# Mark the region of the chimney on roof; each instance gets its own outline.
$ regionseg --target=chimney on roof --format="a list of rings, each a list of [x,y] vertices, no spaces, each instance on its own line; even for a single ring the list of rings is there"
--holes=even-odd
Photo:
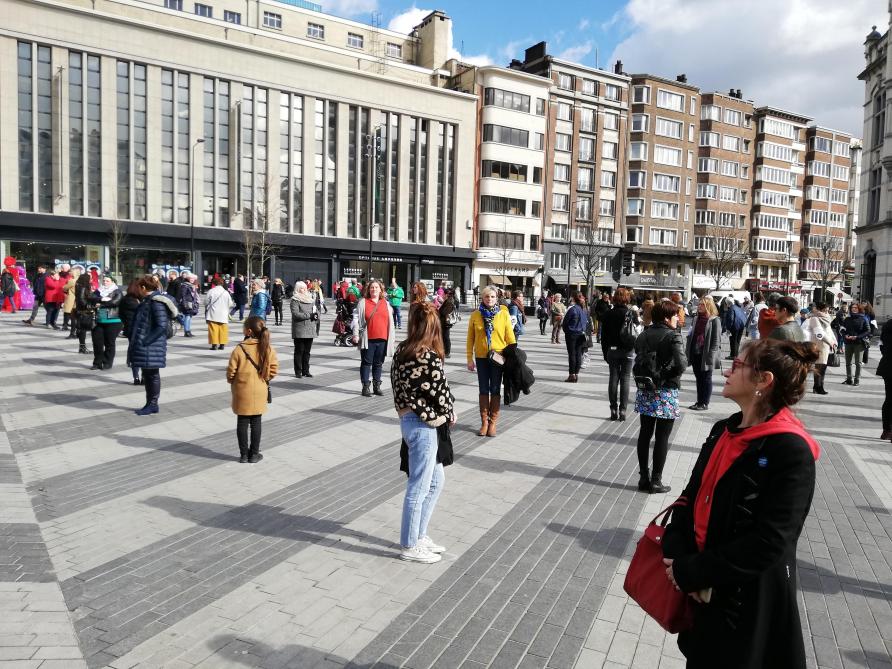
[[[735,98],[736,96],[735,89],[731,88],[729,92],[729,97]]]
[[[681,74],[676,77],[676,79],[679,83],[683,83],[686,84],[687,82],[687,78],[686,74]]]
[[[736,95],[737,99],[741,99],[742,101],[742,91],[741,89],[737,89],[736,91]]]
[[[622,75],[623,73],[623,64],[621,60],[617,60],[614,66],[614,73],[617,74]]]

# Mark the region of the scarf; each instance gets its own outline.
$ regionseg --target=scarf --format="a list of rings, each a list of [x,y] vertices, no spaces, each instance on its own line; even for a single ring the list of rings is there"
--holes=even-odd
[[[699,315],[696,321],[694,329],[694,351],[702,351],[705,343],[705,332],[709,317],[708,315]]]
[[[98,291],[102,299],[108,298],[118,287],[113,281],[110,286],[107,286],[103,283],[99,286]]]
[[[493,329],[493,325],[494,319],[501,309],[501,305],[496,304],[491,312],[481,303],[478,308],[478,310],[483,320],[484,328],[487,339],[488,348],[491,348],[491,340]]]
[[[699,551],[704,549],[715,487],[720,480],[734,463],[746,450],[749,445],[755,441],[774,434],[791,433],[801,437],[807,442],[816,461],[820,454],[820,446],[807,432],[802,424],[786,406],[764,422],[733,433],[726,428],[716,444],[703,473],[693,510],[695,537]]]

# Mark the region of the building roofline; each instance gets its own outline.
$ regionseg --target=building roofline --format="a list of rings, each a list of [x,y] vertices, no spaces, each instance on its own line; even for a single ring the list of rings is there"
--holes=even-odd
[[[801,124],[806,125],[815,119],[814,118],[776,107],[770,106],[762,106],[754,109],[757,114],[769,114],[787,118]]]
[[[629,83],[631,82],[631,76],[626,74],[618,74],[610,71],[581,64],[561,59],[550,55],[546,55],[546,59],[550,59],[552,63],[582,70],[600,76],[605,76]]]
[[[645,79],[650,79],[662,82],[695,91],[700,93],[700,88],[690,83],[686,83],[656,75],[645,73],[637,73],[628,75],[632,80],[644,78]]]
[[[535,83],[546,84],[550,86],[554,85],[553,81],[547,77],[530,73],[517,69],[495,65],[490,65],[478,66],[470,65],[475,68],[480,72],[495,72],[501,74],[507,74],[514,75],[521,79],[525,79]],[[464,62],[459,64],[467,65]]]
[[[850,140],[857,139],[852,133],[846,132],[820,125],[816,123],[807,127],[808,129],[821,130],[833,133],[837,135],[841,135],[849,138]]]
[[[727,93],[723,93],[718,91],[713,91],[705,92],[701,91],[701,97],[709,95],[722,97],[728,100],[735,101],[740,103],[747,104],[755,108],[753,100],[748,99],[738,98],[731,96]]]

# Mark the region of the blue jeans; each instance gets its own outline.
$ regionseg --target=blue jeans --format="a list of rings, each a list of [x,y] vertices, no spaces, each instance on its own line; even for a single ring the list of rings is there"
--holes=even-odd
[[[399,328],[401,327],[401,310],[400,305],[391,305],[393,313],[393,320],[396,327]]]
[[[409,476],[403,509],[400,538],[401,545],[406,548],[414,547],[420,538],[427,535],[428,524],[441,491],[445,480],[443,465],[436,462],[437,450],[437,430],[424,423],[413,411],[400,418],[401,434],[408,447]]]
[[[475,358],[476,364],[479,390],[479,394],[486,395],[501,396],[502,375],[503,371],[501,367],[492,363],[488,358]]]
[[[0,299],[0,310],[5,307],[8,300],[10,307],[12,313],[16,313],[16,307],[13,296],[3,295]]]
[[[182,314],[182,318],[181,322],[184,330],[184,332],[191,332],[192,315]]]
[[[383,364],[386,356],[387,346],[387,340],[379,339],[372,339],[368,341],[368,348],[361,350],[361,362],[360,373],[362,384],[365,385],[369,384],[370,373],[375,383],[381,382]]]

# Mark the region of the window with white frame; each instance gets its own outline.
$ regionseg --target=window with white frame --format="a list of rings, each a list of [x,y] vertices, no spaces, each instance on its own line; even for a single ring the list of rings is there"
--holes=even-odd
[[[618,145],[614,142],[602,142],[602,156],[603,158],[615,160],[617,158],[618,150],[617,152]],[[584,159],[582,156],[582,139],[580,139],[580,159]]]
[[[692,192],[692,178],[688,177],[686,178],[685,193],[685,194],[689,196]]]
[[[385,52],[386,56],[391,58],[402,59],[402,45],[395,43],[391,42],[387,42]]]
[[[348,32],[347,39],[347,46],[352,48],[363,49],[364,47],[364,37],[362,34],[352,33]]]
[[[599,216],[615,216],[615,201],[606,199],[600,199],[599,206]]]
[[[760,213],[753,216],[753,225],[755,228],[777,230],[786,232],[790,232],[790,222],[787,216]]]
[[[619,117],[617,114],[609,113],[603,113],[603,128],[610,130],[617,130],[619,126]]]
[[[738,126],[741,124],[741,112],[733,109],[726,108],[724,111],[724,123],[731,125]]]
[[[590,162],[594,160],[594,140],[590,138],[580,137],[578,142],[579,150],[578,154],[579,160]]]
[[[739,202],[742,204],[746,204],[748,200],[748,191],[746,190],[741,189],[739,195],[740,195]]]
[[[281,30],[282,28],[282,14],[265,11],[263,13],[263,27]]]
[[[577,170],[577,190],[586,191],[593,191],[594,169],[589,167],[579,167]]]
[[[700,119],[703,120],[721,121],[721,108],[715,105],[701,105]]]
[[[850,156],[851,150],[850,143],[847,142],[837,141],[834,144],[834,155],[847,158]]]
[[[743,179],[748,179],[749,177],[749,166],[747,165],[741,165],[740,173],[740,177]]]
[[[833,179],[838,180],[847,181],[849,178],[849,168],[844,165],[833,165]]]
[[[590,221],[592,217],[592,200],[588,197],[580,197],[576,203],[576,219],[582,221]]]
[[[829,188],[817,186],[809,186],[806,190],[806,198],[812,200],[826,202],[829,200]]]
[[[768,166],[757,166],[756,179],[769,183],[784,185],[795,185],[795,177],[790,171]]]
[[[614,101],[619,101],[621,98],[621,89],[619,86],[611,84],[605,84],[604,89],[604,97],[609,100]]]
[[[654,191],[678,193],[680,189],[680,177],[666,174],[654,173],[652,187]]]
[[[819,258],[809,258],[806,260],[805,267],[806,271],[816,273],[823,273],[826,271],[828,275],[837,274],[842,271],[842,261],[836,260],[826,260]]]
[[[571,141],[571,135],[563,133],[555,133],[555,150],[559,151],[570,152],[572,148]]]
[[[811,138],[809,143],[812,150],[821,152],[830,153],[832,143],[829,138],[815,136]]]
[[[315,39],[324,39],[325,35],[325,29],[324,25],[310,22],[307,27],[307,37]]]
[[[556,163],[554,166],[554,181],[565,182],[569,182],[570,174],[570,165]]]
[[[549,255],[549,264],[552,269],[565,270],[567,267],[568,253],[551,252]]]
[[[561,120],[572,121],[572,105],[568,103],[558,102],[557,107],[557,118]]]
[[[685,107],[685,99],[684,95],[679,94],[663,89],[658,89],[656,106],[658,107],[683,112]]]
[[[782,254],[786,255],[789,248],[789,243],[787,240],[768,237],[757,236],[752,239],[752,250],[756,252]]]
[[[769,158],[787,162],[794,162],[794,154],[792,147],[769,142],[760,142],[757,147],[757,156]]]
[[[677,148],[659,145],[655,145],[653,160],[654,163],[672,166],[681,166],[682,164],[683,151]]]
[[[733,136],[729,135],[724,135],[722,139],[722,148],[726,150],[735,151],[740,151],[740,137]]]
[[[835,212],[831,212],[829,219],[829,226],[835,228],[846,228],[846,214]]]
[[[553,193],[553,202],[552,209],[555,211],[561,211],[565,212],[569,211],[569,194]]]
[[[640,198],[629,198],[627,201],[626,215],[631,216],[644,216],[644,199]]]
[[[682,122],[660,117],[657,117],[656,120],[654,134],[681,140],[684,126]]]
[[[719,212],[718,217],[718,224],[720,227],[731,228],[736,226],[738,219],[736,214],[729,212]]]
[[[558,73],[558,88],[565,90],[574,90],[574,83],[573,76],[569,74],[563,73]]]
[[[646,188],[646,171],[628,171],[628,188]]]
[[[740,166],[738,162],[731,161],[727,161],[723,160],[722,165],[721,171],[722,175],[730,177],[738,177],[739,173],[739,168]]]
[[[760,189],[755,191],[754,196],[754,202],[758,205],[789,209],[792,203],[792,199],[789,193],[778,192],[776,191]]]
[[[643,236],[643,228],[640,226],[627,226],[626,231],[626,242],[641,243]]]
[[[630,160],[647,160],[648,150],[648,144],[645,142],[630,142]]]
[[[650,86],[634,86],[633,89],[633,103],[641,103],[648,104],[650,101]]]
[[[806,241],[806,247],[813,249],[821,249],[825,248],[829,251],[837,251],[843,248],[844,238],[830,235],[816,234],[818,235],[808,235]]]
[[[194,12],[196,15],[208,18],[213,18],[213,7],[210,5],[198,3],[194,3]]]
[[[831,170],[829,162],[817,161],[809,161],[807,165],[807,175],[813,176],[830,177]]]
[[[587,95],[595,96],[598,92],[597,82],[593,80],[587,79],[583,79],[582,92]]]
[[[687,140],[690,142],[694,142],[695,140],[695,132],[696,134],[695,125],[693,124],[689,124],[688,129],[688,136]]]
[[[713,237],[705,236],[695,235],[694,250],[706,251],[712,250],[713,246]]]
[[[695,212],[695,223],[698,225],[715,225],[715,216],[716,212],[711,210],[697,209]]]
[[[792,124],[768,117],[760,119],[759,130],[764,133],[784,137],[790,139],[796,139],[798,134],[795,128]]]
[[[685,203],[684,208],[684,222],[689,222],[690,218],[690,205]],[[686,230],[684,233],[685,237],[684,238],[684,246],[687,246],[687,237],[688,233]]]
[[[847,204],[848,200],[848,191],[840,189],[831,189],[830,198],[830,202],[838,204]]]
[[[580,130],[587,132],[595,132],[596,128],[595,120],[596,116],[596,111],[591,108],[584,107],[580,109]]]
[[[679,208],[679,204],[673,202],[658,200],[652,200],[651,213],[651,217],[654,218],[678,220]]]
[[[690,96],[689,101],[689,114],[693,116],[694,115],[696,115],[696,106],[697,104],[695,96]]]
[[[651,245],[670,246],[675,246],[677,242],[677,230],[674,229],[658,228],[651,227],[649,242]]]
[[[828,212],[824,210],[815,210],[813,209],[809,211],[809,220],[810,224],[815,225],[826,225],[828,220]]]
[[[649,116],[645,114],[632,114],[632,125],[631,130],[634,132],[645,132],[648,130],[649,120]]]
[[[714,158],[698,158],[698,173],[719,173],[719,160]]]
[[[601,173],[601,188],[616,188],[617,176],[617,172],[604,170]]]
[[[704,131],[700,131],[699,146],[704,147],[713,147],[718,148],[720,145],[720,136],[718,132]]]
[[[702,183],[698,183],[696,197],[699,199],[717,199],[718,191],[718,186],[714,184]]]
[[[720,189],[720,200],[726,202],[736,202],[738,195],[738,190],[732,187],[722,186]]]
[[[688,150],[687,153],[687,169],[693,169],[694,161],[694,153],[692,150]]]

